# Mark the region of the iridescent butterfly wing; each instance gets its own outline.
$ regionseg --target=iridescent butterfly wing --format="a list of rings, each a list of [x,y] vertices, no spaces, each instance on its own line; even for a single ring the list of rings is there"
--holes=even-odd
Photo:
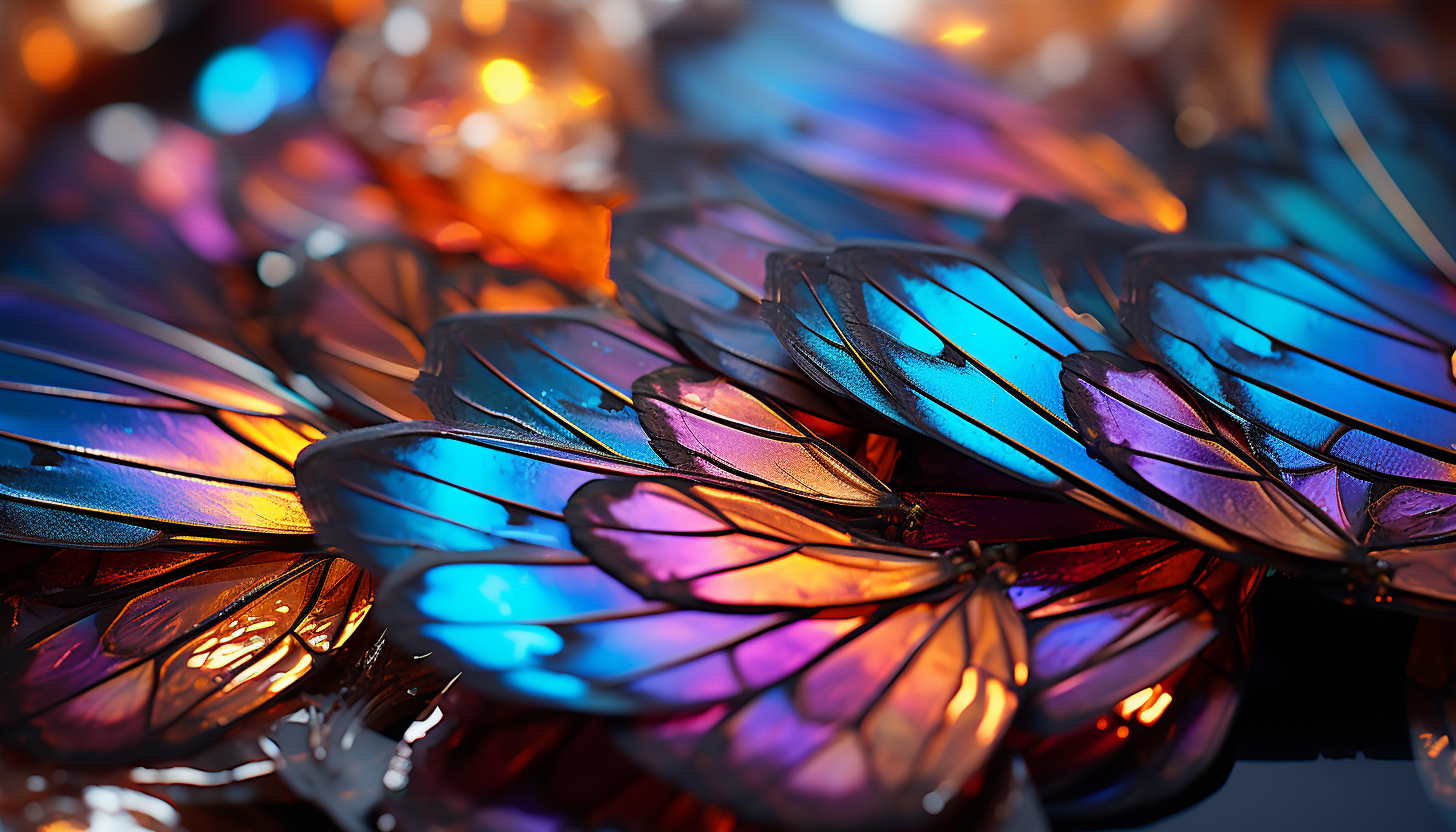
[[[764,260],[771,251],[786,247],[798,248],[823,242],[823,238],[784,217],[748,202],[687,200],[663,206],[657,203],[620,214],[615,220],[611,276],[617,284],[619,299],[647,327],[682,344],[689,353],[713,369],[797,407],[826,415],[837,415],[837,410],[805,379],[758,315],[764,291]]]
[[[641,375],[684,361],[673,347],[624,318],[603,311],[583,308],[536,314],[500,315],[480,313],[457,316],[439,322],[429,331],[426,363],[416,383],[416,392],[438,419],[452,424],[484,426],[577,445],[609,457],[658,465],[662,462],[652,450],[632,408],[631,383]]]
[[[1137,160],[1105,136],[1080,139],[1065,132],[1044,111],[996,91],[990,83],[936,53],[870,33],[813,4],[786,2],[756,5],[729,37],[718,41],[695,40],[667,51],[663,59],[666,96],[689,126],[701,134],[757,143],[771,154],[835,181],[983,217],[1001,217],[1022,194],[1081,198],[1114,217],[1176,231],[1182,225],[1184,209]]]
[[[1298,246],[1316,251],[1372,275],[1421,291],[1444,288],[1434,284],[1445,279],[1431,274],[1425,256],[1388,247],[1364,216],[1332,197],[1306,177],[1278,165],[1262,139],[1248,134],[1237,134],[1222,144],[1204,151],[1197,194],[1190,208],[1190,232],[1205,240],[1276,249]]]
[[[20,288],[0,289],[0,462],[0,536],[17,540],[115,548],[140,548],[164,539],[239,540],[310,534],[311,528],[295,493],[292,466],[300,450],[324,435],[322,418],[311,406],[282,387],[269,371],[215,345],[153,319],[120,310],[99,308]]]
[[[647,480],[588,483],[567,506],[575,544],[596,563],[645,596],[703,609],[750,612],[813,608],[823,620],[845,605],[855,605],[836,616],[849,625],[839,638],[797,661],[801,668],[778,684],[744,691],[704,711],[638,727],[626,746],[652,769],[748,815],[803,826],[903,821],[938,811],[956,792],[967,770],[939,768],[947,756],[983,761],[1002,708],[1021,703],[1031,725],[1053,729],[1080,724],[1165,677],[1198,654],[1232,621],[1230,602],[1245,599],[1257,574],[1168,541],[1093,533],[1000,549],[1023,573],[1006,595],[999,582],[1009,575],[998,565],[978,584],[967,577],[992,552],[973,545],[940,553],[863,539],[826,516],[785,503],[680,480]],[[737,678],[753,680],[762,669],[751,641],[726,656]],[[968,707],[980,708],[974,733],[959,722]],[[724,660],[716,655],[695,670],[700,681]],[[1017,646],[1024,625],[1032,632],[1030,648]],[[828,805],[835,799],[853,803],[847,811]]]
[[[902,501],[860,464],[813,433],[781,407],[738,386],[727,379],[689,367],[669,367],[641,377],[632,386],[634,408],[654,450],[673,469],[785,491],[795,496],[848,509],[894,511],[902,508]]]
[[[4,691],[0,699],[0,728],[8,742],[41,755],[97,764],[171,758],[189,751],[247,715],[279,699],[350,638],[372,605],[372,581],[360,568],[340,558],[320,553],[236,549],[222,552],[180,551],[106,552],[62,549],[11,575],[2,600],[11,620],[0,649]]]
[[[1115,349],[1109,340],[1056,307],[1051,300],[994,264],[963,253],[913,246],[844,246],[818,261],[806,256],[777,259],[769,277],[781,300],[774,321],[775,330],[807,368],[858,367],[858,374],[844,374],[855,386],[839,388],[871,406],[882,408],[916,430],[1036,486],[1056,490],[1116,519],[1164,529],[1224,552],[1238,545],[1132,487],[1089,455],[1067,416],[1058,377],[1063,356],[1085,349]],[[816,322],[824,336],[804,325]]]
[[[1313,27],[1289,26],[1276,48],[1269,77],[1274,133],[1287,144],[1287,152],[1325,192],[1365,219],[1385,247],[1409,262],[1421,258],[1451,281],[1456,281],[1456,200],[1451,196],[1456,177],[1449,150],[1451,136],[1445,126],[1411,106],[1377,76],[1371,62],[1350,45]]]
[[[1446,440],[1456,424],[1456,383],[1451,382],[1450,359],[1456,340],[1456,297],[1449,289],[1417,294],[1373,278],[1358,275],[1312,255],[1286,257],[1241,249],[1146,251],[1130,263],[1126,322],[1150,352],[1176,375],[1236,421],[1241,440],[1292,489],[1327,515],[1335,526],[1369,550],[1440,545],[1450,534],[1443,506],[1456,504],[1455,454]]]
[[[1159,239],[1160,235],[1146,228],[1125,225],[1109,219],[1088,208],[1062,204],[1029,197],[1018,202],[1004,219],[990,228],[980,242],[983,247],[1031,285],[1045,293],[1053,302],[1125,349],[1132,340],[1116,318],[1121,289],[1123,255],[1134,247]]]
[[[425,333],[434,321],[447,315],[481,309],[536,311],[561,305],[571,299],[567,292],[546,279],[495,268],[474,257],[437,258],[402,243],[377,241],[356,244],[325,260],[309,260],[300,275],[286,282],[279,293],[278,315],[273,324],[275,338],[292,367],[318,385],[341,412],[353,421],[366,423],[430,418],[428,409],[411,391],[425,356]]]

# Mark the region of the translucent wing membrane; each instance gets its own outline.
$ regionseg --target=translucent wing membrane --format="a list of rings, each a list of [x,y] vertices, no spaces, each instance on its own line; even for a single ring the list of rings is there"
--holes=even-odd
[[[431,330],[425,368],[416,383],[416,391],[439,420],[460,424],[485,426],[573,444],[613,457],[653,464],[662,462],[647,441],[632,405],[632,381],[647,373],[684,362],[682,356],[671,346],[625,319],[595,310],[584,309],[515,315],[470,314],[442,321]]]
[[[1008,727],[1020,701],[1017,667],[1024,667],[1026,648],[1020,624],[995,577],[944,600],[912,603],[874,617],[796,675],[749,698],[677,718],[640,724],[623,738],[624,749],[650,769],[744,815],[803,828],[877,829],[923,822],[957,796],[966,780],[983,767]]]
[[[1074,319],[1017,278],[1003,275],[963,255],[925,248],[850,246],[835,250],[820,268],[807,256],[777,260],[769,279],[782,302],[773,312],[776,331],[803,364],[845,382],[838,389],[891,414],[917,430],[1033,484],[1056,489],[1115,518],[1163,527],[1212,547],[1228,550],[1233,543],[1127,484],[1089,455],[1066,414],[1058,377],[1063,356],[1085,349],[1113,349],[1110,341]]]
[[[0,599],[14,621],[0,648],[4,693],[0,698],[0,727],[9,741],[41,754],[95,764],[172,757],[185,752],[291,689],[353,634],[372,605],[372,582],[360,568],[340,558],[308,553],[262,551],[105,553],[62,549],[12,576]]]
[[[500,432],[458,429],[435,423],[408,423],[355,430],[314,447],[300,459],[299,477],[305,501],[320,537],[377,572],[386,573],[406,561],[416,551],[476,553],[514,542],[566,550],[570,559],[577,559],[561,516],[570,495],[584,483],[605,477],[651,476],[667,473],[666,469],[595,456],[580,448]]]
[[[902,503],[875,476],[836,448],[814,435],[782,408],[722,378],[686,366],[662,369],[637,379],[632,388],[634,408],[655,452],[675,469],[753,483],[822,502],[854,508],[895,509]]]
[[[1134,260],[1126,309],[1128,326],[1162,363],[1229,415],[1230,431],[1292,490],[1329,517],[1328,522],[1367,549],[1425,549],[1390,553],[1392,563],[1425,560],[1421,570],[1446,571],[1444,549],[1453,527],[1444,518],[1456,501],[1455,454],[1445,440],[1456,427],[1456,389],[1448,367],[1456,337],[1450,292],[1419,295],[1305,255],[1304,262],[1239,249],[1199,252],[1146,252]],[[1429,573],[1422,584],[1438,579]]]
[[[826,238],[751,202],[721,201],[691,201],[637,208],[615,219],[611,274],[618,287],[618,298],[644,326],[682,343],[689,353],[710,367],[799,408],[830,416],[837,410],[806,380],[760,317],[760,303],[764,298],[765,259],[771,251],[826,242]]]
[[[689,606],[774,608],[779,607],[817,608],[855,605],[913,595],[949,583],[968,570],[964,560],[857,537],[829,516],[735,491],[681,480],[645,479],[601,482],[587,485],[573,497],[566,514],[576,545],[597,564],[644,596]]]
[[[1067,732],[1039,739],[1022,750],[1047,813],[1055,818],[1105,818],[1179,797],[1205,774],[1218,758],[1233,726],[1251,650],[1250,618],[1246,614],[1238,627],[1223,634],[1195,657],[1158,681],[1126,697],[1106,713]]]
[[[1014,272],[1047,295],[1060,307],[1125,348],[1132,340],[1119,323],[1117,313],[1121,292],[1123,255],[1134,247],[1158,239],[1161,235],[1148,229],[1115,222],[1087,208],[1030,198],[1019,201],[1001,222],[991,227],[980,243]]]
[[[274,324],[280,347],[293,366],[319,385],[351,420],[366,422],[430,418],[429,410],[410,390],[425,358],[424,333],[439,317],[483,308],[504,311],[547,309],[569,301],[567,291],[543,278],[500,270],[472,257],[437,264],[433,258],[405,244],[380,241],[359,244],[323,261],[308,261],[302,274],[286,283],[281,291],[280,316]]]
[[[1350,47],[1311,27],[1290,27],[1276,49],[1270,75],[1271,112],[1276,135],[1288,144],[1287,152],[1325,192],[1362,217],[1377,234],[1383,247],[1399,253],[1408,261],[1423,260],[1449,279],[1456,282],[1456,201],[1451,196],[1456,177],[1451,161],[1446,127],[1405,102],[1376,75],[1371,62]]]
[[[157,321],[122,311],[87,307],[44,294],[13,288],[0,290],[0,464],[0,535],[19,540],[106,547],[141,547],[165,538],[244,539],[270,535],[302,535],[311,531],[293,487],[293,461],[306,445],[324,436],[320,415],[309,405],[280,386],[270,372],[211,343]]]

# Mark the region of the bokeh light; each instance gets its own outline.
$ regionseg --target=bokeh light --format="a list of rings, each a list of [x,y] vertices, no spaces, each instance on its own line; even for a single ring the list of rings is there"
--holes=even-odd
[[[272,62],[278,89],[278,106],[285,106],[301,99],[313,89],[327,60],[328,42],[324,35],[313,25],[300,21],[293,21],[273,29],[256,43]]]
[[[226,49],[214,56],[203,69],[196,86],[196,106],[201,117],[210,126],[222,133],[243,133],[254,129],[266,121],[279,102],[279,86],[273,63],[265,52],[258,48],[245,46]]]
[[[117,51],[128,53],[139,52],[154,43],[162,33],[165,23],[162,11],[156,0],[67,0],[66,7],[71,18],[91,35]]]
[[[431,38],[431,26],[428,18],[418,9],[406,6],[395,9],[384,21],[382,34],[385,45],[390,51],[398,55],[407,57],[419,54],[428,46]]]
[[[160,126],[155,116],[144,106],[131,103],[118,103],[98,109],[88,120],[88,136],[93,146],[103,156],[121,164],[134,165],[142,161],[157,144],[160,136]]]
[[[488,36],[499,32],[504,25],[508,11],[509,0],[461,0],[461,16],[467,27],[473,32],[482,36]]]
[[[33,22],[22,35],[20,52],[21,62],[29,78],[41,87],[54,90],[67,86],[75,77],[78,67],[78,50],[74,41],[56,21],[47,18]]]
[[[488,97],[497,103],[506,104],[514,102],[522,98],[530,88],[531,82],[527,70],[517,61],[502,58],[490,61],[484,68],[481,75],[484,88]]]

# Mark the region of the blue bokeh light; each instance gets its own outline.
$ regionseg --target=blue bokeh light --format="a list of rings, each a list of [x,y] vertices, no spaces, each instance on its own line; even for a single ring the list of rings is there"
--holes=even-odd
[[[301,99],[313,89],[320,76],[328,55],[329,45],[325,35],[312,24],[302,21],[292,21],[276,27],[257,42],[257,46],[272,62],[278,88],[278,107],[285,106]]]
[[[227,48],[216,54],[204,67],[198,79],[195,92],[196,106],[201,117],[211,127],[223,133],[245,133],[265,123],[279,103],[279,83],[273,62],[263,50],[247,46]]]

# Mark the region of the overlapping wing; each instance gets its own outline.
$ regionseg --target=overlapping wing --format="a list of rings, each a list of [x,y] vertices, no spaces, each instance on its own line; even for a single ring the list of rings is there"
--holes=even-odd
[[[632,407],[632,383],[644,374],[685,361],[674,348],[626,319],[593,309],[567,309],[538,314],[502,315],[479,313],[456,316],[439,322],[429,332],[426,362],[414,388],[439,420],[456,424],[485,426],[578,445],[610,457],[660,465]]]
[[[103,553],[63,549],[30,567],[0,595],[15,621],[0,648],[0,727],[9,741],[40,754],[93,763],[175,758],[250,713],[276,700],[349,639],[372,606],[372,580],[358,567],[338,557],[310,553],[266,551]]]
[[[1449,152],[1450,133],[1443,124],[1406,102],[1377,76],[1370,61],[1346,44],[1313,27],[1290,26],[1276,48],[1270,74],[1271,114],[1276,135],[1286,143],[1288,152],[1328,194],[1365,219],[1384,247],[1410,262],[1424,261],[1451,280],[1456,282],[1456,201],[1451,194],[1456,178]]]
[[[782,301],[773,325],[805,367],[848,382],[837,389],[896,416],[917,430],[1033,484],[1054,489],[1120,520],[1162,527],[1216,550],[1229,551],[1238,545],[1130,486],[1090,456],[1067,416],[1058,377],[1063,356],[1085,349],[1114,349],[1108,340],[1075,320],[1024,283],[966,255],[919,247],[847,246],[830,253],[820,272],[787,258],[777,261],[769,279]]]
[[[324,436],[322,418],[311,406],[282,387],[269,371],[211,343],[160,322],[121,310],[92,307],[12,286],[0,291],[0,482],[0,535],[15,540],[133,549],[167,538],[236,539],[308,534],[311,530],[294,490],[293,462],[304,446]]]
[[[1321,508],[1342,530],[1369,548],[1387,548],[1440,543],[1454,528],[1444,518],[1456,501],[1456,453],[1447,441],[1456,429],[1456,387],[1449,368],[1456,339],[1456,296],[1435,291],[1418,296],[1374,278],[1359,276],[1307,254],[1300,260],[1252,251],[1216,250],[1196,252],[1148,251],[1134,259],[1126,308],[1128,326],[1163,365],[1225,412],[1236,414],[1243,441],[1293,489]]]
[[[899,508],[902,501],[872,474],[836,448],[815,435],[781,407],[721,377],[688,367],[668,367],[641,377],[632,386],[633,406],[655,452],[674,469],[740,481],[787,492],[800,497],[849,508],[890,510]]]
[[[1144,227],[1124,225],[1084,207],[1067,205],[1036,198],[1020,200],[1001,221],[988,229],[980,244],[1034,287],[1042,291],[1059,306],[1125,349],[1133,341],[1118,321],[1117,313],[1121,292],[1123,255],[1132,249],[1162,236]]]
[[[991,757],[1017,710],[1027,651],[1019,622],[995,576],[940,601],[926,600],[884,609],[792,677],[745,699],[719,705],[695,714],[640,724],[622,738],[624,750],[651,770],[745,816],[802,828],[877,829],[923,822],[942,811]]]
[[[570,299],[564,289],[544,278],[507,272],[490,266],[476,258],[461,258],[442,267],[431,256],[403,243],[376,241],[356,244],[325,260],[309,260],[300,275],[286,282],[280,292],[279,317],[274,321],[275,337],[291,365],[314,381],[350,419],[365,423],[429,418],[430,412],[411,390],[425,357],[425,332],[437,318],[482,308],[503,311],[533,311],[560,305]]]
[[[674,201],[664,206],[658,202],[622,214],[615,220],[611,275],[618,287],[618,298],[643,325],[682,344],[690,354],[710,367],[796,407],[828,415],[836,410],[804,377],[760,318],[760,304],[764,297],[765,259],[774,250],[824,243],[827,239],[764,207],[742,201]]]

